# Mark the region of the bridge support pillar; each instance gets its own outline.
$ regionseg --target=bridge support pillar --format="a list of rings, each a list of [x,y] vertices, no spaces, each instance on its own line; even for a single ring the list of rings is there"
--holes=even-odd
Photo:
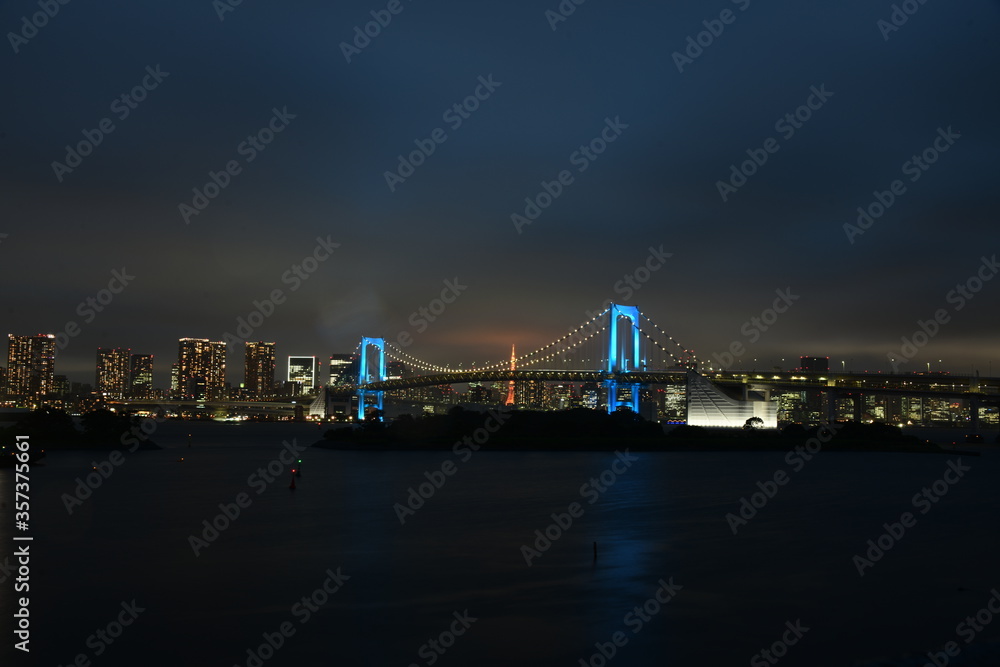
[[[637,414],[639,414],[640,404],[640,391],[641,385],[637,383],[625,383],[619,384],[614,378],[604,381],[607,397],[606,401],[608,414],[615,412],[619,406],[618,393],[620,388],[630,388],[630,397],[628,407]]]
[[[384,382],[387,378],[385,370],[385,344],[383,338],[362,337],[361,346],[357,395],[359,399],[357,416],[360,422],[365,420],[366,396],[371,394],[375,396],[375,407],[382,413],[384,392],[380,390],[371,391],[364,389],[365,385],[372,381],[372,375],[368,373],[367,362],[368,346],[375,346],[379,352],[377,379],[373,381]]]
[[[829,389],[825,391],[826,397],[826,419],[828,424],[832,424],[836,422],[837,412],[837,404],[838,394],[835,390]]]
[[[853,422],[861,423],[863,415],[864,396],[860,393],[856,393],[853,397],[853,409],[854,415]]]
[[[974,434],[979,432],[979,415],[980,401],[978,397],[973,396],[969,399],[970,417],[970,424],[972,431]]]
[[[609,320],[609,333],[607,355],[607,372],[612,375],[637,370],[641,368],[639,334],[640,313],[637,307],[611,303],[608,310]],[[613,377],[605,381],[607,392],[607,410],[609,414],[617,410],[619,384]],[[631,387],[631,403],[629,407],[638,414],[639,410],[639,383],[623,383],[622,386]],[[631,323],[630,335],[623,335],[619,341],[618,318],[627,318]]]

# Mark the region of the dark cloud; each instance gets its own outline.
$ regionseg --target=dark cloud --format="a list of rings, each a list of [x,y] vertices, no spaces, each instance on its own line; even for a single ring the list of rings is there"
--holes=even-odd
[[[254,335],[279,343],[279,356],[353,351],[361,335],[395,337],[450,278],[469,285],[454,305],[415,339],[408,352],[442,363],[497,359],[563,334],[608,299],[623,297],[614,285],[660,245],[673,255],[630,300],[704,357],[741,338],[740,326],[769,306],[777,289],[790,287],[800,298],[746,355],[774,365],[808,352],[885,370],[887,353],[999,247],[995,213],[998,2],[926,3],[885,41],[876,24],[892,7],[856,1],[826,5],[720,3],[585,3],[552,32],[544,14],[554,3],[409,3],[348,65],[340,48],[383,2],[242,4],[219,21],[211,2],[67,4],[16,53],[0,53],[9,102],[0,109],[0,198],[3,214],[0,248],[4,332],[57,331],[79,317],[76,305],[105,286],[112,270],[127,266],[138,277],[60,355],[59,372],[90,379],[96,346],[123,346],[157,354],[156,383],[164,386],[179,336],[219,337],[276,288],[289,297]],[[991,329],[999,282],[988,284],[911,363],[945,359],[959,372],[1000,359]],[[903,164],[950,127],[962,135],[866,232],[849,243],[843,227],[903,173]],[[116,128],[60,184],[50,165],[108,116]],[[575,180],[519,235],[509,218],[566,168]],[[440,126],[448,138],[392,193],[383,174]],[[724,203],[715,185],[772,136],[781,147]],[[187,225],[177,210],[233,159],[242,171]],[[328,235],[342,246],[294,293],[281,277]],[[726,8],[736,19],[680,73],[671,57]],[[573,151],[599,135],[607,117],[629,125],[583,173],[570,162]],[[115,118],[110,104],[158,65],[169,74],[125,119]],[[490,75],[502,84],[455,130],[442,115]],[[284,108],[296,117],[248,164],[238,147]],[[814,85],[835,93],[788,139],[774,123],[806,102]],[[18,0],[0,7],[0,29],[15,32],[37,4]],[[229,378],[239,381],[239,359],[232,355]]]

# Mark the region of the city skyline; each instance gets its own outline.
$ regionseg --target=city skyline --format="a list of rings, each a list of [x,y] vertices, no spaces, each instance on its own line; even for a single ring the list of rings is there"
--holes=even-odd
[[[54,334],[9,335],[6,367],[0,365],[0,392],[31,394],[40,392],[8,390],[8,387],[29,387],[31,382],[24,373],[25,361],[39,343],[44,343],[45,387],[53,384],[52,378],[66,378],[69,383],[92,386],[96,393],[118,401],[124,398],[150,398],[156,390],[171,396],[191,396],[203,394],[180,389],[195,376],[211,376],[210,384],[217,391],[230,387],[244,390],[248,395],[266,399],[275,397],[286,382],[300,384],[302,393],[312,394],[320,387],[352,380],[342,371],[359,360],[358,352],[323,355],[283,355],[287,363],[278,365],[277,343],[261,341],[217,341],[188,337],[178,339],[178,350],[173,361],[154,364],[155,355],[132,353],[131,348],[98,348],[96,363],[91,369],[92,384],[83,377],[71,377],[58,368],[57,354],[48,355],[48,348],[58,349]],[[697,359],[700,372],[751,371],[821,371],[835,375],[841,372],[882,374],[884,370],[848,367],[846,359],[840,360],[840,366],[828,356],[804,355],[782,358],[780,366],[747,366],[736,363],[743,359],[729,355],[730,364],[719,364],[719,359]],[[965,375],[960,369],[952,369],[942,360],[926,361],[924,367],[888,369],[887,375],[938,373]],[[419,375],[432,374],[437,371],[393,359],[388,355],[387,368],[404,368]],[[203,347],[211,350],[203,360],[186,361],[189,354],[200,354]],[[23,377],[8,372],[13,365],[20,365]],[[196,370],[182,371],[187,362],[197,365]],[[557,361],[546,366],[555,368],[566,364]],[[242,344],[242,353],[233,349],[233,343]],[[969,376],[979,375],[978,369],[970,369]],[[517,368],[512,355],[510,369]],[[448,366],[472,370],[472,366]],[[213,365],[218,367],[210,372],[205,369]],[[324,371],[324,358],[329,360]],[[165,381],[157,384],[158,376]],[[189,349],[197,345],[198,352]],[[507,365],[493,363],[492,367]]]
[[[1000,0],[803,3],[792,0],[511,0],[491,3],[407,0],[135,2],[131,1],[11,0],[0,3],[0,58],[8,102],[0,106],[0,336],[0,426],[7,550],[0,549],[0,613],[9,619],[9,654],[31,653],[19,663],[129,665],[582,665],[900,665],[1000,662],[996,572],[1000,418],[1000,234],[997,217]]]
[[[243,6],[218,17],[210,5],[166,12],[120,2],[83,12],[69,7],[11,52],[10,86],[20,91],[1,139],[0,188],[8,214],[0,238],[5,330],[62,334],[59,372],[78,379],[92,374],[94,349],[127,347],[170,360],[184,335],[219,340],[246,321],[252,340],[279,340],[283,353],[324,355],[353,349],[361,336],[406,337],[419,357],[443,364],[501,361],[511,345],[530,350],[560,335],[611,301],[637,305],[705,361],[741,345],[743,365],[781,365],[781,358],[826,354],[857,369],[885,370],[923,323],[936,331],[900,368],[913,371],[942,363],[954,372],[987,371],[1000,356],[991,327],[997,291],[991,158],[1000,146],[993,128],[996,1],[923,7],[902,25],[885,28],[891,8],[852,1],[830,16],[740,0],[722,23],[718,7],[635,5],[631,11],[588,5],[555,22],[539,7],[522,2],[486,8],[406,8],[362,48],[350,46],[373,9],[358,4],[300,10]],[[0,25],[19,26],[23,7],[0,8]],[[766,313],[783,293],[791,303],[772,323]],[[154,384],[164,386],[168,365],[158,365]],[[93,40],[110,30],[116,40]],[[187,34],[183,47],[169,35]]]

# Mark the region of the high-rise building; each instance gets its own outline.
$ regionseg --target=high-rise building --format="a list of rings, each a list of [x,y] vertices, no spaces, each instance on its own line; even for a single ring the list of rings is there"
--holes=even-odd
[[[170,378],[169,391],[168,395],[171,397],[175,397],[179,395],[180,391],[179,387],[178,366],[178,362],[173,362],[171,365]]]
[[[70,392],[70,384],[66,375],[55,375],[54,378],[52,393],[60,397],[68,395]]]
[[[398,379],[408,377],[408,368],[402,361],[388,361],[386,364],[386,375],[388,379]]]
[[[567,410],[574,407],[574,398],[573,385],[561,383],[552,387],[552,402],[550,408],[560,410]]]
[[[349,354],[334,354],[330,356],[329,369],[329,385],[334,386],[346,384],[352,384],[356,382],[360,360],[359,355]]]
[[[245,342],[245,373],[244,388],[249,396],[259,399],[273,398],[275,391],[275,370],[276,366],[275,343],[271,342]]]
[[[96,378],[95,387],[99,395],[105,399],[123,400],[128,392],[130,375],[129,370],[130,350],[117,348],[113,349],[98,348],[96,360]]]
[[[829,357],[800,356],[800,366],[798,370],[802,371],[823,372],[829,372]]]
[[[175,397],[180,399],[207,400],[220,400],[225,398],[225,364],[226,344],[220,341],[214,342],[207,339],[181,338],[179,342],[176,389]]]
[[[38,334],[31,336],[8,335],[8,363],[6,375],[6,391],[8,395],[38,398],[50,393],[53,389],[56,342],[55,336],[51,334]]]
[[[522,406],[530,408],[538,408],[543,407],[546,403],[547,386],[545,382],[537,380],[522,380],[515,383],[515,402],[518,406]]]
[[[312,393],[317,386],[316,377],[317,368],[315,356],[288,356],[287,381],[298,383],[301,388],[301,393],[308,394]]]
[[[153,355],[146,355],[132,354],[130,360],[130,383],[128,398],[148,400],[153,398]]]
[[[489,388],[485,387],[479,382],[473,382],[469,384],[468,400],[472,403],[486,404],[492,402],[492,392]]]

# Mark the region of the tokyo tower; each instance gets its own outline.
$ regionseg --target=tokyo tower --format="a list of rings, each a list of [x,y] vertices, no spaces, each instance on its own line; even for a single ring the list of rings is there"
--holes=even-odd
[[[515,405],[515,381],[511,380],[509,383],[508,393],[505,401],[505,405]],[[512,349],[510,363],[510,370],[515,370],[515,348],[512,343]]]

